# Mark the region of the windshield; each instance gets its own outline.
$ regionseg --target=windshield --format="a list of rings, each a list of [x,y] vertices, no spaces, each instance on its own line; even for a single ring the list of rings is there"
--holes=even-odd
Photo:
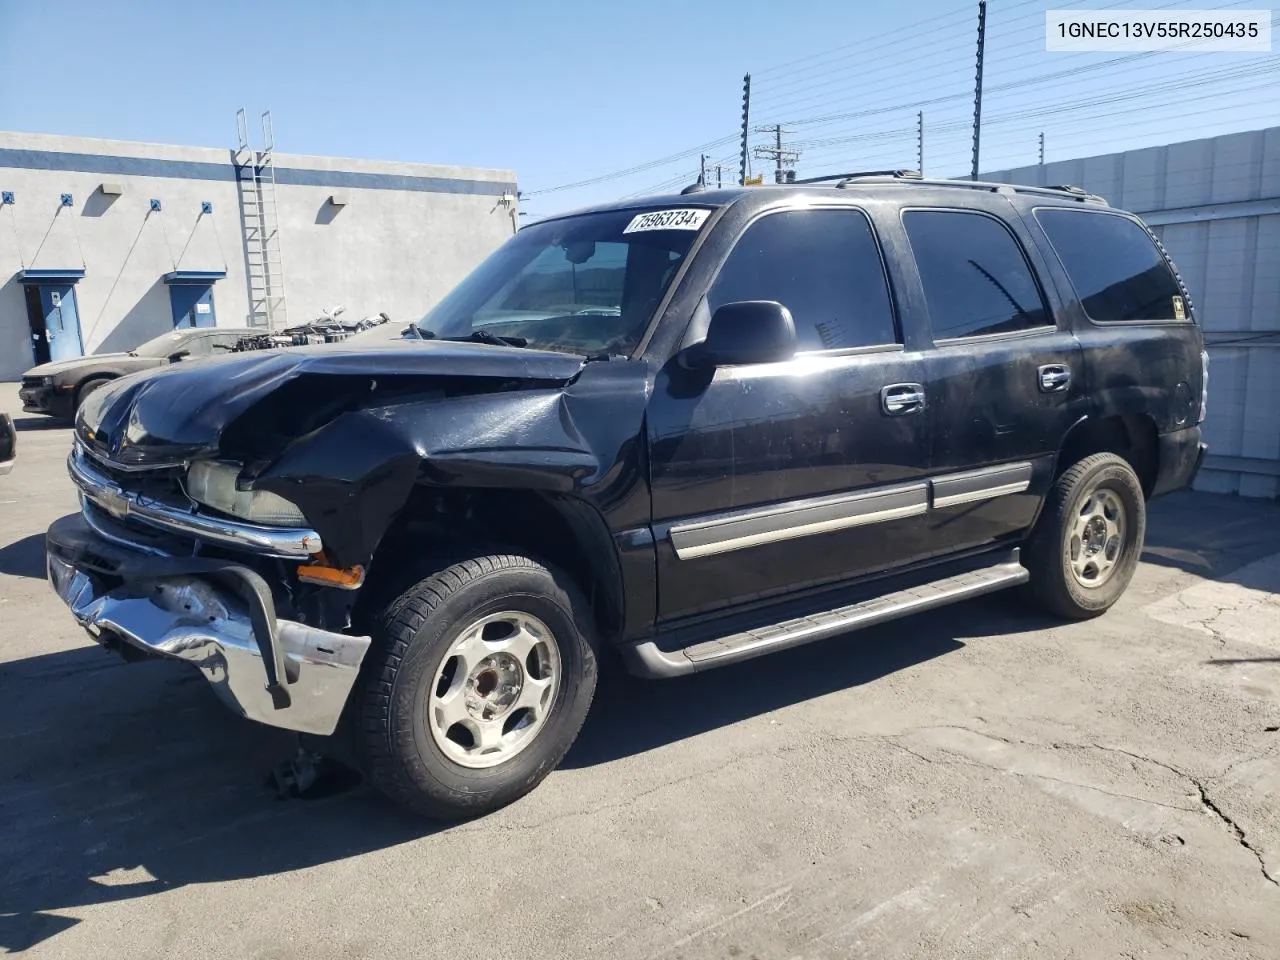
[[[135,356],[158,358],[166,358],[183,349],[182,343],[188,335],[183,332],[175,331],[162,334],[140,345],[129,353]]]
[[[483,263],[417,324],[424,333],[443,338],[466,338],[474,335],[517,339],[532,347],[574,353],[628,354],[635,348],[710,211],[687,208],[673,210],[587,214],[525,227]]]

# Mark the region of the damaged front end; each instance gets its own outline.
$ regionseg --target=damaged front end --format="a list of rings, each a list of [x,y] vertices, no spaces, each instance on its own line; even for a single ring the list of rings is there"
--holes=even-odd
[[[81,410],[68,470],[81,495],[82,512],[57,521],[47,532],[48,579],[90,636],[128,656],[143,654],[187,660],[197,666],[231,709],[261,723],[321,736],[334,733],[372,640],[353,629],[353,611],[378,547],[418,487],[494,486],[510,482],[564,492],[616,475],[614,456],[596,457],[597,438],[582,436],[566,408],[566,388],[583,368],[580,357],[457,344],[409,344],[376,351],[291,350],[204,361],[120,381],[92,394]],[[645,394],[639,369],[624,377],[635,433]],[[627,432],[613,428],[607,448],[624,449]],[[590,390],[610,398],[609,410],[618,411],[617,387]]]
[[[371,640],[366,636],[354,636],[281,616],[278,606],[293,606],[278,579],[276,565],[322,547],[318,536],[308,529],[259,527],[197,514],[151,492],[141,493],[123,488],[77,444],[69,460],[69,470],[81,493],[83,512],[56,520],[46,534],[48,579],[92,638],[128,657],[141,654],[185,660],[198,667],[227,706],[256,722],[325,736],[334,732]]]

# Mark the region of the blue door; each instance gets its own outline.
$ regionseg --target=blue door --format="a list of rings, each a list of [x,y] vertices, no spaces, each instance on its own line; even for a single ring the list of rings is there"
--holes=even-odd
[[[172,314],[175,329],[198,327],[214,327],[216,323],[211,284],[198,284],[174,283],[170,287]]]
[[[45,329],[51,360],[55,362],[83,356],[83,347],[74,285],[69,284],[40,285],[40,300],[45,319]]]

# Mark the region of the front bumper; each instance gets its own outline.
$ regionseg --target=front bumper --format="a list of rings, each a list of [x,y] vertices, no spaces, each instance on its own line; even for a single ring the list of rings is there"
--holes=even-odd
[[[147,654],[189,661],[199,668],[221,699],[234,711],[263,724],[326,736],[335,730],[371,639],[331,632],[277,617],[270,593],[258,575],[247,567],[221,561],[157,556],[131,550],[101,536],[78,514],[56,520],[47,533],[47,564],[50,583],[91,637],[107,646],[123,645]]]
[[[60,394],[53,385],[23,385],[19,391],[19,398],[24,412],[47,414],[58,417],[71,417],[71,393]]]

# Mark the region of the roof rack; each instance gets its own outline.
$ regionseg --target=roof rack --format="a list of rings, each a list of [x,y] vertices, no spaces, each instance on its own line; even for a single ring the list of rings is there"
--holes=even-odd
[[[802,184],[817,185],[832,183],[836,189],[845,189],[853,185],[896,183],[912,183],[929,186],[960,188],[1001,193],[1013,193],[1072,198],[1083,202],[1107,205],[1107,201],[1102,197],[1089,193],[1081,187],[1072,185],[1050,186],[1038,186],[958,179],[925,179],[919,171],[909,170],[885,170],[827,175],[795,181],[796,186]]]
[[[923,180],[922,172],[915,170],[897,169],[895,170],[882,170],[835,174],[796,180],[792,182],[796,184],[815,184],[836,181],[845,181],[863,178],[879,178],[886,177],[896,179]]]

